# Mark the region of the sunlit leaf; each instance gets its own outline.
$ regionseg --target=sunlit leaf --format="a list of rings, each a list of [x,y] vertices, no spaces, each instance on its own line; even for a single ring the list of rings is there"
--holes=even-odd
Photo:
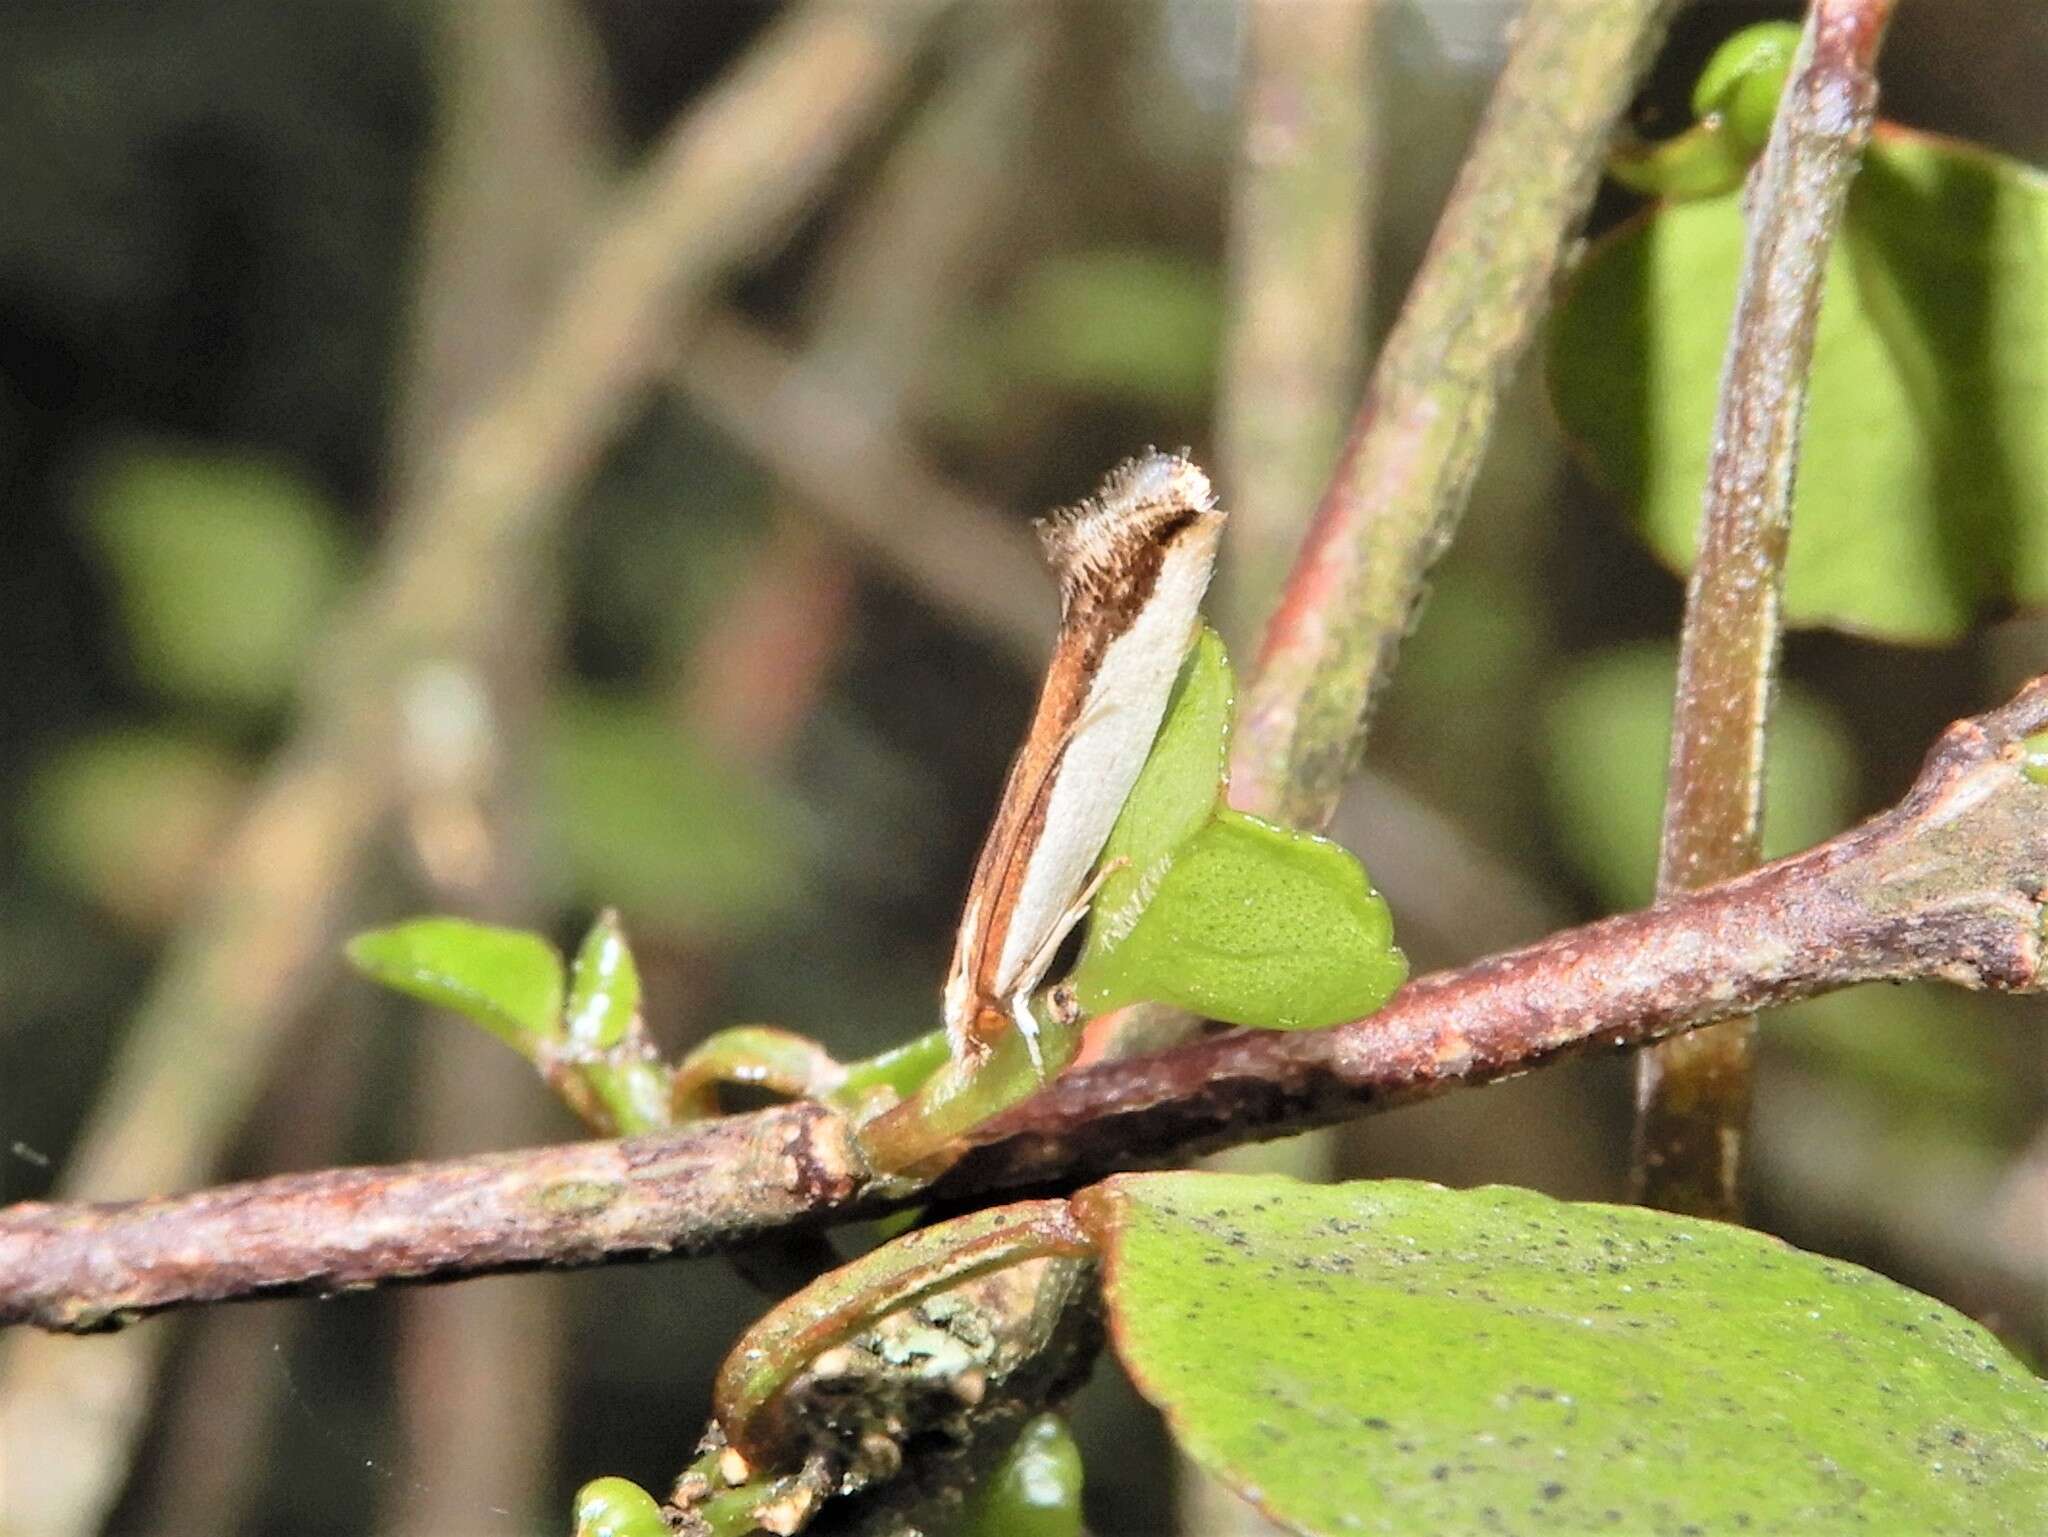
[[[564,984],[562,960],[553,947],[534,933],[436,916],[357,935],[347,946],[348,959],[360,970],[387,986],[466,1016],[529,1056],[559,1029]]]
[[[1234,679],[1221,639],[1205,626],[1185,665],[1145,764],[1122,809],[1101,857],[1102,866],[1124,862],[1104,878],[1090,910],[1083,964],[1114,948],[1129,932],[1181,846],[1205,825],[1218,805],[1225,771],[1234,698]]]
[[[1167,1003],[1225,1022],[1268,1028],[1315,1028],[1357,1017],[1379,1007],[1406,976],[1406,960],[1393,943],[1391,915],[1353,855],[1326,839],[1274,826],[1226,809],[1183,845],[1136,924],[1113,949],[1100,952],[1077,968],[1072,981],[1082,1007],[1092,1013],[1140,1001]]]
[[[564,1022],[567,1038],[572,1045],[591,1050],[605,1050],[620,1044],[640,1007],[640,983],[635,963],[615,912],[605,909],[589,931],[574,960]]]
[[[345,574],[345,545],[334,510],[309,484],[283,469],[249,456],[193,448],[136,446],[103,455],[84,479],[83,508],[90,537],[112,570],[118,603],[140,675],[168,693],[210,704],[259,708],[286,698]]]
[[[1842,233],[1831,259],[1816,344],[1787,563],[1785,611],[1789,624],[1831,626],[1902,641],[1943,642],[1959,636],[1982,611],[2010,602],[2048,603],[2048,214],[2048,177],[1976,147],[1881,126],[1851,191]],[[1579,269],[1553,326],[1549,356],[1550,391],[1568,433],[1599,476],[1625,500],[1655,552],[1678,568],[1691,561],[1744,234],[1739,195],[1658,207],[1597,244]]]
[[[1546,1531],[1968,1534],[2035,1531],[2048,1507],[2048,1389],[1970,1319],[1863,1269],[1803,1253],[1749,1229],[1633,1208],[1568,1204],[1515,1188],[1457,1191],[1398,1181],[1315,1187],[1273,1177],[1177,1173],[1120,1177],[1083,1198],[1088,1226],[1104,1249],[1112,1335],[1125,1366],[1195,1461],[1292,1529],[1310,1534]]]

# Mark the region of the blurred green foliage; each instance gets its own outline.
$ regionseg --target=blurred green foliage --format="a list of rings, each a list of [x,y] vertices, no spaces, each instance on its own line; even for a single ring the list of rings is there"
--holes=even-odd
[[[138,672],[169,697],[196,706],[275,710],[289,695],[348,575],[348,547],[335,509],[300,477],[255,455],[164,444],[121,443],[104,451],[83,477],[80,509],[87,534],[110,573]]]
[[[1663,810],[1677,654],[1669,645],[1641,645],[1594,654],[1564,669],[1548,702],[1543,741],[1543,776],[1562,852],[1609,906],[1626,909],[1647,904],[1653,890]],[[1839,713],[1795,682],[1787,681],[1777,690],[1767,748],[1764,845],[1767,858],[1796,851],[1843,829],[1855,808],[1858,772],[1855,746]]]
[[[1070,394],[1156,410],[1197,409],[1210,399],[1223,325],[1222,291],[1216,268],[1169,249],[1113,246],[1049,253],[1022,272],[997,309],[971,333],[974,341],[958,357],[958,405],[978,414],[999,406],[1005,391],[1022,388],[1048,394]]]
[[[52,876],[144,932],[154,931],[174,919],[191,880],[227,826],[247,785],[248,769],[235,755],[212,742],[167,727],[109,728],[64,745],[39,765],[19,814],[31,854]]]
[[[566,690],[554,700],[541,742],[548,832],[571,890],[586,902],[611,904],[640,920],[718,935],[741,935],[788,913],[801,897],[800,811],[784,790],[753,773],[728,765],[691,738],[655,701]]]
[[[301,475],[258,452],[120,435],[99,444],[77,476],[73,516],[113,596],[122,664],[160,695],[166,712],[151,724],[109,726],[65,742],[38,764],[19,815],[29,848],[44,871],[143,933],[170,923],[192,880],[225,832],[252,775],[242,742],[283,713],[351,573],[350,541],[336,508]]]

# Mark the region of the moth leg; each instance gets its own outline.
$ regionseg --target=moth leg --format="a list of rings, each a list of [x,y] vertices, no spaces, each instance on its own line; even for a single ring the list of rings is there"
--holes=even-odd
[[[1041,1083],[1046,1080],[1036,1018],[1031,1009],[1033,996],[1051,965],[1055,954],[1073,928],[1087,912],[1100,888],[1109,876],[1131,863],[1127,857],[1119,856],[1097,870],[1077,897],[1062,914],[1021,970],[1010,1000],[1011,1016],[1024,1036],[1027,1048]]]
[[[1039,1035],[1038,1023],[1032,1011],[1032,994],[1028,988],[1020,988],[1011,998],[1011,1017],[1022,1036],[1038,1082],[1043,1085],[1048,1078]]]

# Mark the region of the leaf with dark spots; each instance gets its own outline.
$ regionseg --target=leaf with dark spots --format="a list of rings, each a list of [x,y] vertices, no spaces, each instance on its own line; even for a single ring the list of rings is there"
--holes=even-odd
[[[1116,1177],[1076,1202],[1103,1254],[1113,1339],[1134,1383],[1165,1412],[1184,1451],[1285,1525],[1305,1533],[1507,1531],[1909,1531],[1932,1534],[2035,1529],[2048,1501],[2048,1391],[1976,1324],[1867,1271],[1800,1253],[1756,1232],[1639,1209],[1563,1203],[1515,1188],[1459,1192],[1397,1180],[1319,1188],[1270,1177],[1178,1173]]]

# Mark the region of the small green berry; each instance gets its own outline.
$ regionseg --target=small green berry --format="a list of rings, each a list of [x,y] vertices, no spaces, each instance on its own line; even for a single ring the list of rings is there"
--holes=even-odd
[[[1691,102],[1696,118],[1720,117],[1726,130],[1751,156],[1765,145],[1802,34],[1799,25],[1789,22],[1768,22],[1745,28],[1725,40],[1710,57],[1695,86]]]
[[[2022,769],[2026,776],[2035,783],[2048,785],[2048,731],[2042,731],[2025,738],[2022,743]]]
[[[962,1537],[1079,1537],[1083,1529],[1081,1499],[1083,1472],[1079,1451],[1062,1417],[1046,1412],[1029,1422],[995,1473],[977,1492]]]
[[[671,1530],[654,1498],[638,1485],[621,1477],[603,1477],[585,1484],[574,1497],[574,1537],[671,1537]]]

